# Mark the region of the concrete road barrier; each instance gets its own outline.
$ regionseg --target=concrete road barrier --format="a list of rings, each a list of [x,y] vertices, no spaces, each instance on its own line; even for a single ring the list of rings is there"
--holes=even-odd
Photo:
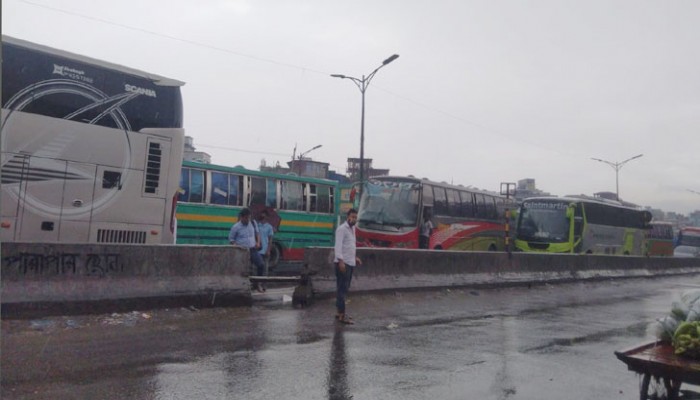
[[[2,243],[1,310],[3,318],[28,318],[45,315],[67,315],[75,313],[116,312],[180,306],[201,308],[205,307],[247,305],[252,303],[249,274],[250,266],[248,250],[228,246],[40,244],[36,243]],[[649,277],[667,275],[700,273],[700,259],[681,258],[536,254],[484,252],[465,252],[361,248],[358,253],[365,263],[356,269],[352,284],[352,292],[448,287],[477,287],[629,277]],[[333,250],[329,248],[308,248],[305,253],[306,268],[314,273],[311,277],[314,290],[322,296],[335,293],[335,277],[332,262]]]
[[[357,292],[394,289],[411,289],[445,287],[467,287],[562,282],[580,280],[639,277],[700,273],[700,259],[682,258],[552,254],[514,253],[509,257],[508,253],[494,252],[471,252],[386,249],[378,248],[358,248],[357,254],[363,261],[363,265],[356,268],[352,280],[352,291]],[[305,261],[308,268],[317,272],[313,277],[314,289],[321,295],[335,292],[335,278],[333,264],[333,248],[306,248]]]
[[[230,246],[125,245],[46,244],[31,243],[2,243],[2,255],[1,286],[2,290],[1,307],[2,317],[30,317],[40,315],[127,311],[151,308],[185,306],[203,307],[251,304],[250,284],[247,278],[250,264],[248,250]]]

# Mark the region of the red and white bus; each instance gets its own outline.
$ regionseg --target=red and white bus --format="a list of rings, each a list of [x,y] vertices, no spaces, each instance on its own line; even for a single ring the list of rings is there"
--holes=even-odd
[[[674,249],[674,257],[700,257],[700,227],[685,227],[680,229]]]
[[[674,244],[674,239],[673,224],[669,222],[659,221],[652,221],[650,224],[651,229],[648,231],[646,239],[646,256],[673,256]]]
[[[509,200],[497,194],[470,188],[411,177],[397,177],[383,176],[372,178],[363,185],[358,213],[357,236],[358,246],[414,249],[419,247],[419,235],[424,215],[428,214],[434,228],[431,233],[428,248],[433,249],[472,251],[505,251],[505,210],[509,204]]]

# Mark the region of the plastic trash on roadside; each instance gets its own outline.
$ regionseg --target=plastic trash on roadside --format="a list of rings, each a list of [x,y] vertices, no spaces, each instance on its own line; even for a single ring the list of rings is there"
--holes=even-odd
[[[682,301],[674,301],[672,304],[671,313],[679,320],[685,320],[687,317],[690,307],[690,305]]]
[[[681,301],[685,304],[690,308],[699,298],[700,300],[700,289],[697,289],[693,290],[687,291],[681,294]]]
[[[282,302],[284,303],[288,303],[292,302],[292,297],[286,294],[282,296]]]
[[[667,341],[671,341],[678,326],[679,326],[680,322],[674,315],[670,315],[663,318],[657,320],[658,322],[656,332],[656,337],[661,340]]]
[[[691,306],[687,316],[686,319],[687,322],[700,321],[700,301],[696,300]]]

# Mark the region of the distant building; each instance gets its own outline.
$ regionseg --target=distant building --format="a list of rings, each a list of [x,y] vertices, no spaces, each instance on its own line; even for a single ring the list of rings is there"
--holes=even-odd
[[[700,210],[696,210],[696,211],[691,212],[689,216],[689,224],[693,226],[700,227]]]
[[[320,162],[314,161],[310,158],[294,159],[287,163],[289,167],[290,172],[300,176],[304,176],[324,179],[328,177],[329,163]]]
[[[298,159],[287,162],[287,167],[282,166],[279,161],[273,166],[267,166],[265,160],[261,160],[260,170],[263,171],[272,172],[282,174],[296,174],[294,175],[325,179],[329,179],[329,163],[313,161],[311,158],[303,158],[302,159]]]
[[[267,166],[265,159],[262,159],[261,162],[259,169],[260,171],[277,173],[278,174],[289,174],[291,171],[289,167],[283,167],[278,160],[274,166]]]
[[[550,192],[545,192],[541,190],[536,188],[535,179],[531,178],[526,178],[517,181],[516,189],[514,195],[515,199],[519,202],[527,198],[532,197],[547,196],[551,196]]]
[[[190,136],[185,136],[184,151],[183,156],[183,160],[203,163],[210,164],[211,162],[211,157],[208,153],[204,152],[197,152],[193,144],[193,138]]]
[[[363,177],[368,178],[374,176],[382,176],[389,175],[390,169],[380,169],[372,167],[372,159],[364,158],[364,170]],[[360,158],[347,158],[348,165],[346,171],[351,180],[355,181],[359,180],[360,176]]]
[[[327,178],[331,180],[337,181],[341,184],[348,184],[352,183],[352,180],[348,177],[344,175],[340,174],[335,171],[331,170],[329,170]]]

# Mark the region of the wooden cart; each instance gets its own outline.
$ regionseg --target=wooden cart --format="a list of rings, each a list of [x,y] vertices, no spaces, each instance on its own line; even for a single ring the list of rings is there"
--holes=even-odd
[[[627,364],[628,369],[642,375],[642,381],[640,387],[640,400],[659,399],[674,400],[679,398],[681,383],[700,385],[700,360],[695,360],[676,355],[672,346],[669,342],[661,341],[655,341],[621,351],[616,351],[615,356]]]

